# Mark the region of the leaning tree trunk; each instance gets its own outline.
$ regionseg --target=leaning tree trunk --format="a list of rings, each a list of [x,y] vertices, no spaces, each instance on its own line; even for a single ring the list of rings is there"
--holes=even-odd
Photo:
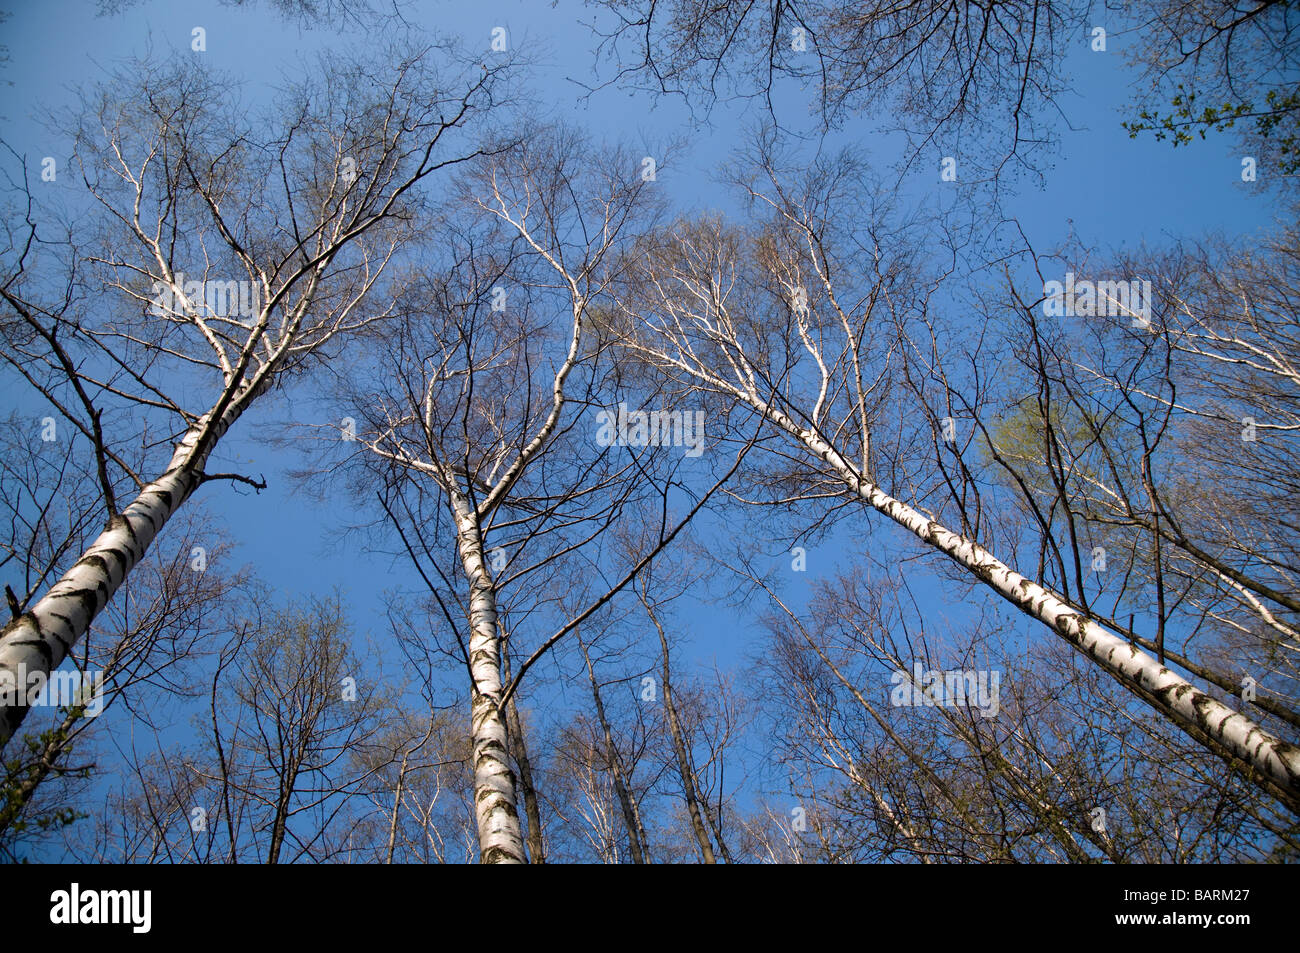
[[[647,837],[641,822],[638,806],[630,790],[613,737],[612,729],[607,717],[596,676],[585,644],[579,639],[579,643],[589,675],[595,708],[605,743],[606,759],[620,804],[634,864],[646,864],[646,851]]]
[[[527,863],[517,810],[516,781],[511,767],[506,719],[500,705],[502,694],[501,661],[497,627],[498,617],[494,584],[485,564],[481,534],[477,515],[464,497],[456,493],[452,501],[462,565],[470,586],[469,622],[471,631],[468,648],[472,687],[471,733],[473,749],[474,799],[481,863]]]
[[[1045,624],[1140,697],[1174,721],[1202,744],[1251,768],[1252,780],[1300,815],[1300,748],[1274,737],[1248,717],[1232,709],[1195,686],[1122,637],[1094,621],[1062,597],[1016,572],[979,544],[942,526],[908,505],[884,493],[812,429],[805,430],[778,409],[755,404],[757,409],[831,467],[850,489],[871,506],[959,564],[1023,612]]]
[[[144,555],[157,535],[203,480],[203,468],[212,449],[257,394],[247,392],[230,401],[218,422],[209,428],[210,413],[198,419],[179,442],[165,472],[143,488],[122,513],[112,516],[107,526],[72,567],[34,605],[0,629],[0,690],[9,678],[22,690],[26,680],[19,675],[38,671],[47,676],[60,665]],[[0,751],[8,744],[29,711],[21,690],[18,697],[6,693],[0,696]]]
[[[672,694],[669,646],[664,628],[647,602],[645,606],[648,616],[658,633],[662,651],[662,686],[665,710],[667,715],[675,758],[692,829],[703,863],[707,865],[716,864],[716,858],[701,813],[694,777],[694,773],[677,710]]]

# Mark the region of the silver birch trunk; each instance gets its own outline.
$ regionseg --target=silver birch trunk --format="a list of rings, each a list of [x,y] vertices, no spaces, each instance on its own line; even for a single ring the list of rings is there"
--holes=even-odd
[[[39,671],[47,676],[61,664],[143,556],[160,531],[200,484],[208,454],[256,395],[247,393],[229,403],[219,422],[209,428],[210,414],[200,418],[183,436],[163,474],[145,486],[131,504],[110,519],[109,524],[77,561],[29,610],[6,624],[0,634],[0,678],[13,678],[21,693],[25,693],[23,674]],[[25,698],[0,698],[0,751],[8,744],[28,712]]]
[[[1296,811],[1300,812],[1300,748],[1274,737],[1250,719],[1192,685],[1133,644],[1090,619],[1058,595],[1016,572],[979,544],[948,529],[908,505],[883,492],[813,430],[805,430],[778,409],[750,401],[777,426],[793,436],[838,474],[849,488],[872,507],[955,561],[1023,612],[1047,625],[1128,687],[1184,727],[1198,740],[1208,741],[1256,770],[1265,787]]]
[[[470,633],[468,648],[472,686],[471,734],[473,751],[474,802],[481,863],[527,863],[517,810],[516,780],[510,762],[506,717],[500,707],[502,691],[500,647],[498,640],[498,615],[494,585],[485,564],[481,532],[476,515],[462,495],[453,494],[453,514],[456,522],[461,561],[470,587],[469,625]]]

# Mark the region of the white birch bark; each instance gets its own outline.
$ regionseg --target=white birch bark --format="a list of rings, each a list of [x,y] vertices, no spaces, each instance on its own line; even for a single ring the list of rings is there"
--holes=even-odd
[[[821,239],[806,217],[753,189],[750,196],[766,203],[808,241],[807,257],[844,333],[844,348],[834,368],[823,358],[822,336],[806,333],[806,312],[793,309],[804,349],[818,362],[818,393],[805,429],[776,403],[781,387],[789,387],[788,371],[769,376],[751,362],[742,338],[748,325],[730,312],[727,293],[737,281],[725,234],[706,224],[699,233],[683,232],[666,261],[648,257],[639,292],[650,301],[623,307],[629,319],[646,334],[629,336],[624,345],[666,374],[745,403],[827,465],[854,494],[930,546],[942,552],[1026,614],[1042,622],[1205,747],[1246,767],[1249,778],[1296,813],[1300,813],[1300,748],[1272,735],[1247,715],[1233,709],[1197,687],[1128,640],[1071,605],[1065,598],[1016,572],[983,547],[885,493],[868,479],[871,427],[866,405],[884,379],[867,380],[857,356],[867,329],[839,305]],[[827,396],[837,387],[854,404],[853,417],[824,430]],[[862,460],[853,464],[822,434],[842,432],[855,427],[862,441]],[[774,273],[792,297],[808,283],[796,262]]]
[[[473,681],[471,719],[475,810],[481,863],[527,863],[517,808],[516,780],[510,762],[506,717],[500,706],[502,690],[500,649],[498,639],[498,615],[494,584],[485,564],[481,534],[476,513],[463,496],[457,493],[451,497],[462,564],[470,587],[468,655]]]
[[[179,442],[165,472],[142,489],[134,501],[114,517],[73,566],[26,612],[8,622],[0,633],[0,679],[12,678],[20,693],[25,693],[25,678],[38,671],[47,676],[61,664],[148,549],[161,530],[202,481],[203,467],[211,450],[248,405],[254,394],[228,402],[226,413],[212,426],[210,414],[200,418]],[[0,698],[0,749],[7,745],[27,714],[26,698]]]
[[[751,405],[784,431],[793,436],[838,474],[849,488],[872,507],[957,562],[1025,614],[1038,619],[1140,695],[1195,732],[1211,739],[1273,783],[1269,787],[1294,808],[1300,805],[1300,748],[1274,737],[1249,718],[1207,694],[1122,637],[1090,619],[1053,592],[1016,572],[974,541],[953,532],[904,503],[881,491],[813,430],[805,430],[778,409],[750,399]]]

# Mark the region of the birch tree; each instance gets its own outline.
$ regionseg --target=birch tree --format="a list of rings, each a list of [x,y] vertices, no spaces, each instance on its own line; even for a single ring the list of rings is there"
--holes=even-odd
[[[99,730],[127,707],[148,721],[159,691],[184,685],[186,672],[205,651],[202,637],[213,610],[244,582],[240,571],[222,571],[229,543],[199,509],[180,516],[172,539],[139,565],[115,604],[110,604],[43,689],[46,709],[4,758],[3,806],[0,810],[0,850],[15,861],[27,845],[50,838],[59,824],[80,822],[86,812],[76,805],[105,772],[101,763],[109,748]],[[93,447],[82,434],[60,430],[52,418],[37,422],[15,412],[8,421],[0,457],[0,503],[4,513],[0,568],[11,619],[20,616],[48,585],[51,578],[98,533],[105,505]],[[143,450],[123,450],[136,464]]]
[[[88,792],[109,776],[117,755],[106,725],[130,723],[132,732],[148,733],[161,731],[176,708],[169,696],[187,697],[192,693],[195,673],[213,651],[209,641],[216,633],[214,622],[248,582],[245,571],[224,569],[230,545],[198,511],[178,517],[171,539],[148,556],[65,662],[65,672],[53,675],[47,693],[62,685],[92,688],[80,706],[70,699],[48,715],[31,724],[5,760],[4,806],[0,813],[0,843],[11,860],[24,842],[48,833],[54,805],[84,803]],[[202,553],[203,570],[195,570],[196,553]],[[87,812],[68,807],[72,814]]]
[[[888,399],[906,334],[895,331],[926,310],[935,280],[914,272],[903,227],[890,232],[885,208],[856,185],[850,165],[821,161],[800,177],[787,173],[769,150],[761,152],[741,186],[764,212],[751,230],[732,228],[715,221],[681,222],[646,244],[621,309],[629,349],[673,379],[747,405],[803,454],[805,487],[791,495],[802,498],[832,485],[900,527],[1085,654],[1142,699],[1202,743],[1242,765],[1256,783],[1293,809],[1300,807],[1300,754],[1297,749],[1173,670],[1067,598],[1000,559],[979,538],[953,530],[905,498],[907,483],[891,493],[884,482],[891,477],[882,443],[908,444],[897,427],[889,434]],[[865,221],[849,223],[839,212],[850,202],[869,211]]]
[[[420,280],[397,306],[404,314],[378,367],[346,393],[360,423],[356,438],[383,481],[380,502],[457,638],[471,688],[475,794],[482,862],[523,862],[526,858],[519,821],[517,780],[509,760],[508,705],[531,667],[619,593],[680,531],[723,481],[691,500],[672,495],[671,470],[681,466],[685,448],[600,439],[597,414],[614,410],[628,391],[593,313],[609,307],[606,292],[630,243],[659,212],[638,159],[623,150],[600,151],[569,131],[536,130],[508,152],[483,162],[464,180],[460,200],[443,211],[444,271],[428,260]],[[622,520],[653,519],[656,538],[636,559],[603,571],[589,602],[562,613],[549,637],[531,637],[507,685],[503,679],[503,630],[517,643],[522,633],[503,618],[506,609],[547,618],[528,607],[559,601],[561,573],[589,572],[606,529]],[[691,456],[703,455],[707,442],[702,427],[691,431],[701,442]],[[463,597],[465,618],[455,619],[448,604]],[[457,554],[449,573],[441,567],[446,547]],[[514,606],[502,599],[513,588]]]
[[[232,106],[236,87],[192,64],[141,65],[85,96],[85,110],[73,127],[77,183],[68,204],[80,222],[60,236],[54,211],[29,201],[23,224],[10,228],[0,291],[5,307],[6,361],[63,422],[87,435],[94,445],[108,516],[105,528],[42,596],[0,632],[0,670],[7,677],[56,668],[177,511],[202,483],[220,479],[259,486],[254,476],[208,472],[213,449],[253,403],[317,363],[337,339],[364,331],[388,314],[378,294],[399,251],[424,181],[481,150],[462,130],[491,104],[501,70],[460,65],[448,49],[394,52],[385,67],[327,58],[320,63],[323,80],[299,83],[263,117]],[[138,471],[119,452],[123,440],[170,448],[167,462]],[[0,744],[8,741],[24,717],[26,704],[6,703],[0,723]],[[442,76],[435,61],[451,62]]]
[[[962,496],[946,503],[966,521],[1001,487],[1022,516],[1022,534],[1035,540],[1041,574],[1058,591],[1131,641],[1226,696],[1237,696],[1268,731],[1282,735],[1296,728],[1294,571],[1296,543],[1291,528],[1295,409],[1288,374],[1294,359],[1294,320],[1284,304],[1294,285],[1294,230],[1284,229],[1255,248],[1175,248],[1162,255],[1146,254],[1098,264],[1075,258],[1058,266],[1104,277],[1135,275],[1151,289],[1150,313],[1121,320],[1046,316],[1044,304],[1011,291],[1002,303],[986,302],[1007,335],[982,360],[1004,359],[1010,390],[962,387],[943,379],[932,348],[925,349],[926,376],[935,387],[920,400],[963,419],[972,447],[944,446],[941,456]],[[1040,259],[1039,276],[1050,270]]]

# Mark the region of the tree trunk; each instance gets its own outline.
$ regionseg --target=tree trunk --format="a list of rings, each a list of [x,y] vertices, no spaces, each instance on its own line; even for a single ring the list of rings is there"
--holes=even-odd
[[[507,723],[513,756],[519,769],[519,780],[524,802],[527,825],[527,844],[530,864],[544,864],[546,851],[542,832],[539,804],[525,737],[513,694],[507,704]],[[502,655],[504,681],[508,683],[511,677],[508,652]]]
[[[646,864],[645,847],[646,837],[635,800],[629,790],[619,756],[614,744],[612,733],[601,698],[597,679],[585,644],[578,638],[589,675],[596,712],[602,730],[606,749],[606,760],[611,772],[628,834],[633,863]]]
[[[281,788],[276,805],[272,828],[272,835],[268,854],[267,865],[277,865],[287,830],[287,822],[289,814],[289,805],[296,782],[296,769],[289,771],[288,778],[281,781]]]
[[[517,811],[516,780],[511,767],[506,719],[499,707],[502,691],[500,652],[497,627],[498,616],[494,584],[485,565],[481,533],[476,515],[462,495],[454,494],[453,503],[461,560],[470,588],[469,626],[471,631],[468,648],[472,687],[471,733],[473,749],[474,797],[481,863],[527,863]]]
[[[1100,665],[1126,687],[1180,725],[1200,742],[1253,768],[1253,780],[1295,812],[1300,813],[1300,748],[1272,736],[1249,718],[1208,695],[1117,634],[1096,623],[1057,594],[1017,573],[979,544],[945,528],[908,505],[889,496],[871,482],[814,431],[803,429],[776,408],[757,406],[762,413],[828,464],[861,499],[932,547],[944,553],[1022,611],[1046,625]]]
[[[405,775],[407,770],[409,752],[405,752],[399,770],[395,788],[393,812],[390,823],[389,834],[386,852],[385,863],[391,865],[394,857],[397,829],[399,823]]]
[[[734,860],[724,838],[721,826],[721,793],[718,810],[715,812],[710,804],[706,802],[703,805],[705,817],[717,843],[724,860],[728,864],[733,864]]]
[[[714,852],[702,817],[694,780],[694,772],[690,762],[675,704],[673,700],[670,679],[670,656],[665,631],[650,606],[646,603],[646,611],[658,633],[662,651],[662,675],[664,704],[668,719],[675,757],[694,836],[700,851],[703,863],[711,865],[716,863]]]
[[[166,471],[143,489],[121,514],[112,516],[108,525],[79,559],[30,609],[0,629],[0,751],[5,747],[26,718],[25,678],[38,671],[47,676],[61,664],[146,552],[157,535],[202,481],[202,469],[212,449],[256,395],[246,393],[230,401],[218,425],[208,430],[209,414],[197,420],[178,444]],[[4,690],[10,685],[18,687],[17,697]]]

